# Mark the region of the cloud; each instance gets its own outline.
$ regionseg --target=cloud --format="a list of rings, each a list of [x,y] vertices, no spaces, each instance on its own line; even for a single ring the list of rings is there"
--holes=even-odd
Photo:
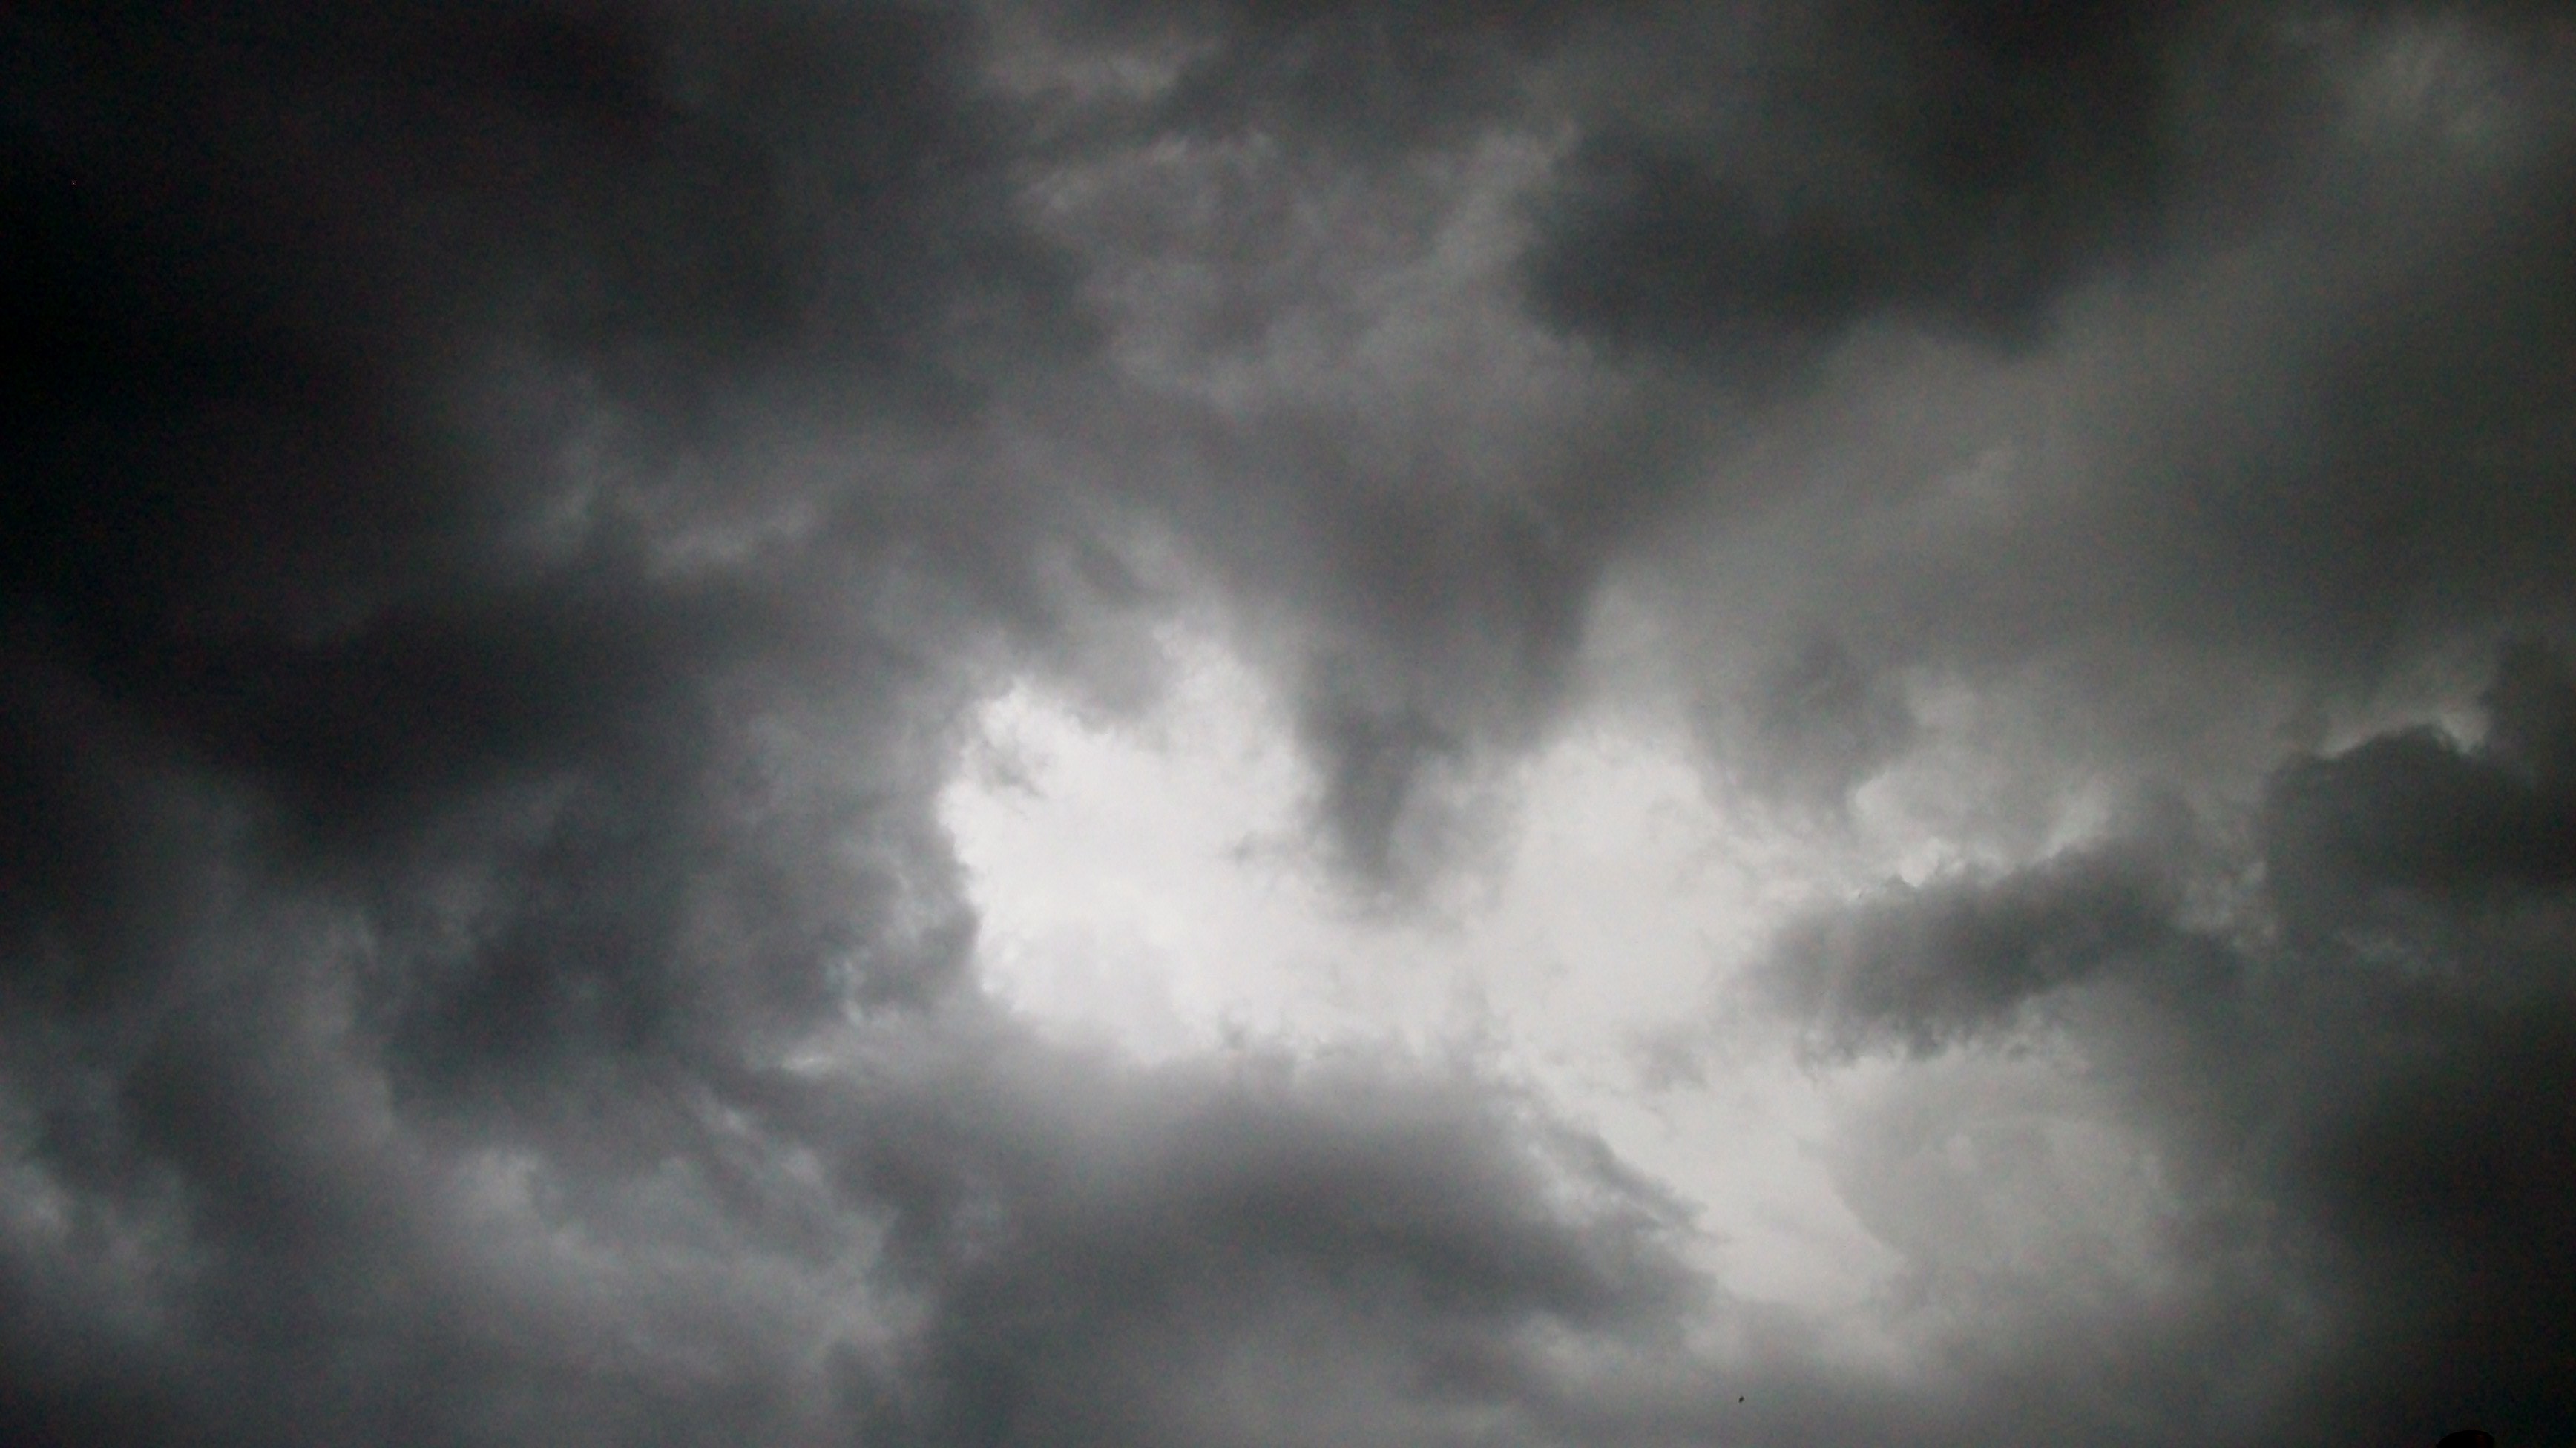
[[[579,7],[472,16],[410,6],[340,18],[260,7],[96,11],[15,20],[8,133],[14,254],[5,615],[8,1114],[9,1434],[58,1441],[604,1441],[811,1431],[781,1318],[757,1306],[779,1259],[759,1213],[774,1162],[717,1169],[707,1083],[776,1054],[850,1001],[921,1004],[956,990],[970,932],[930,810],[957,650],[1010,624],[900,587],[943,542],[921,475],[959,467],[927,433],[986,386],[995,347],[1029,360],[1069,335],[1050,251],[1014,223],[956,25],[913,13]],[[988,597],[1021,588],[952,556],[936,586]],[[801,439],[863,436],[824,477],[799,472]],[[1034,529],[983,556],[1036,578]],[[560,1190],[546,1207],[485,1197]]]
[[[2184,1403],[2224,1389],[2290,1441],[2330,1441],[2378,1423],[2437,1433],[2444,1415],[2494,1419],[2511,1436],[2545,1441],[2568,1430],[2564,1356],[2535,1327],[2567,1306],[2568,1266],[2538,1223],[2576,1192],[2561,1163],[2572,1122],[2540,1083],[2559,1079],[2576,1027],[2563,873],[2548,868],[2548,795],[2500,757],[2400,729],[2333,755],[2289,760],[2273,779],[2258,891],[2211,929],[2208,840],[2131,832],[2000,875],[1888,888],[1788,927],[1764,965],[1772,998],[1835,1051],[1898,1053],[1928,1064],[1849,1128],[1841,1171],[1857,1208],[1907,1254],[1919,1302],[1977,1326],[1948,1329],[1982,1362],[2019,1333],[2099,1332],[2103,1342],[2072,1356],[2028,1339],[2008,1362],[2155,1361],[2153,1394]],[[2569,718],[2562,662],[2527,645],[2508,652],[2488,695],[2502,736],[2554,738]],[[2232,1364],[2222,1343],[2268,1319],[2276,1348]],[[2038,1257],[2069,1233],[2082,1235],[2065,1261]],[[2101,1295],[2102,1274],[2134,1273]],[[2069,1069],[2086,1085],[2045,1084]]]
[[[1673,106],[1679,126],[1639,105],[1630,120],[1596,131],[1570,161],[1534,274],[1541,307],[1569,327],[1618,343],[1653,345],[1735,371],[1801,364],[1852,326],[1902,314],[1999,340],[2033,335],[2063,287],[2153,239],[2188,158],[2180,152],[2168,66],[2203,25],[2194,7],[2085,4],[2033,14],[2020,7],[1971,3],[1937,6],[1796,5],[1713,36],[1700,57],[1727,77],[1723,98]],[[2199,55],[2192,78],[2223,93],[2247,89],[2232,69],[2255,60]],[[1666,70],[1653,78],[1683,94],[1707,84]]]
[[[71,1443],[2325,1441],[2490,1424],[2508,1443],[2568,1436],[2570,989],[2569,247],[2576,211],[2565,18],[2540,5],[1583,7],[574,3],[525,8],[97,5],[2,20],[8,463],[0,558],[0,1437]],[[938,796],[982,701],[1034,673],[1117,721],[1154,695],[1152,625],[1193,612],[1274,684],[1317,784],[1312,845],[1352,898],[1402,916],[1508,828],[1520,760],[1585,718],[1693,711],[1727,848],[1796,858],[1744,898],[1781,916],[1750,982],[1838,1107],[1816,1144],[1852,1214],[1903,1263],[1855,1322],[1730,1296],[1678,1196],[1623,1164],[1519,1066],[1260,1044],[1150,1067],[1046,1044],[989,991]]]
[[[2563,639],[2565,415],[2566,277],[2554,260],[2569,212],[2564,120],[2540,81],[2565,55],[2537,13],[2382,8],[2309,24],[2268,12],[2139,21],[2114,7],[2081,7],[2101,23],[2054,50],[2000,53],[2077,120],[2007,129],[2028,153],[2033,266],[1989,308],[1968,261],[1949,268],[1944,217],[1988,204],[1980,191],[1946,203],[1926,173],[1872,155],[1938,134],[1942,116],[1921,93],[1951,80],[1940,44],[1790,46],[1823,22],[1806,11],[1703,43],[1744,67],[1726,105],[1644,102],[1591,123],[1540,194],[1529,303],[1581,352],[1690,400],[1664,414],[1707,429],[1687,486],[1651,493],[1607,572],[1670,604],[1723,760],[1791,780],[1805,767],[1762,740],[1780,662],[1829,645],[1868,692],[1916,707],[1963,683],[1985,732],[2039,721],[2055,737],[2025,762],[2160,775],[2259,780],[2291,720],[2313,712],[2363,721],[2376,697],[2482,653],[2516,630]],[[1891,293],[1846,255],[1872,233],[1836,218],[1853,190],[1929,231],[1883,263]],[[1905,36],[1962,19],[1837,15],[1862,35]],[[2095,147],[2141,147],[2158,159],[2132,179]],[[1911,749],[1937,753],[1951,734],[1918,710]],[[2092,65],[2130,66],[2137,88],[2086,84]],[[1899,118],[1876,130],[1850,118],[1860,93]],[[1662,157],[1651,185],[1604,154]],[[1852,785],[1903,765],[1859,750]],[[2244,706],[2208,710],[2179,702],[2216,693]],[[1859,156],[1797,150],[1809,134]],[[2271,179],[2240,186],[2239,162]]]
[[[1918,885],[1890,884],[1857,903],[1798,918],[1783,931],[1764,967],[1770,987],[1788,1010],[1812,1022],[1823,1042],[1846,1051],[1884,1042],[1924,1055],[2005,1026],[2028,1003],[2105,973],[2204,975],[2225,968],[2224,947],[2179,925],[2189,854],[2152,835],[2071,850],[1993,878],[1957,874]]]
[[[998,1023],[965,972],[973,928],[931,807],[960,711],[1014,655],[1073,667],[1082,611],[1119,607],[1116,559],[1009,462],[1010,434],[1087,345],[1061,251],[1025,224],[970,25],[919,11],[571,6],[517,15],[92,12],[20,22],[9,130],[21,257],[10,425],[25,444],[8,520],[7,1009],[7,1433],[62,1442],[841,1441],[856,1431],[934,1441],[1092,1428],[1197,1441],[1340,1394],[1341,1428],[1470,1433],[1563,1410],[1548,1335],[1667,1334],[1690,1289],[1651,1191],[1518,1118],[1451,1073],[1365,1074],[1351,1085],[1122,1079],[1114,1066],[1056,1057]],[[824,1087],[783,1064],[855,1016],[898,1045],[895,1068]]]
[[[2294,919],[2328,928],[2368,916],[2375,897],[2410,894],[2453,910],[2487,897],[2527,897],[2563,888],[2576,878],[2576,803],[2568,796],[2570,687],[2566,664],[2538,645],[2525,642],[2509,650],[2487,695],[2490,740],[2484,747],[2465,749],[2428,729],[2385,735],[2330,757],[2299,761],[2275,780],[2266,817],[2266,866]]]
[[[1536,1136],[1474,1095],[1358,1069],[1245,1060],[1226,1079],[1193,1067],[1129,1081],[1014,1052],[1000,1074],[972,1065],[900,1091],[810,1101],[845,1118],[838,1170],[897,1208],[889,1241],[898,1279],[922,1292],[926,1324],[902,1355],[878,1366],[887,1431],[936,1443],[1042,1434],[1067,1441],[1193,1441],[1209,1433],[1323,1441],[1487,1434],[1542,1437],[1561,1387],[1548,1361],[1554,1335],[1570,1332],[1652,1358],[1694,1290],[1668,1252],[1669,1206],[1569,1137]]]

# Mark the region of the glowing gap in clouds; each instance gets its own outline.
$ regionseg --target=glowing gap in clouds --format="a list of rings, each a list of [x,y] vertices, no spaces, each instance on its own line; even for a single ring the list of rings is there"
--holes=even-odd
[[[1573,730],[1518,771],[1515,834],[1483,880],[1433,920],[1387,921],[1352,911],[1303,851],[1302,821],[1312,784],[1279,705],[1260,678],[1206,637],[1175,629],[1163,637],[1175,671],[1171,693],[1141,720],[1091,723],[1069,702],[1025,681],[985,707],[977,741],[940,802],[980,911],[979,966],[988,990],[1044,1027],[1152,1061],[1250,1040],[1302,1051],[1352,1044],[1474,1059],[1481,1068],[1524,1084],[1704,1209],[1711,1264],[1732,1292],[1840,1313],[1857,1310],[1893,1259],[1840,1202],[1817,1147],[1852,1079],[1821,1079],[1790,1064],[1784,1041],[1733,1042],[1719,1065],[1652,1049],[1710,1019],[1712,967],[1742,957],[1763,924],[1765,894],[1747,842],[1729,838],[1680,742],[1602,720]]]

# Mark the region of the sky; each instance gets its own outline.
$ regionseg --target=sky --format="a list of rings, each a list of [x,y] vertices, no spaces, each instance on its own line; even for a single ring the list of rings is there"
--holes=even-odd
[[[0,1441],[68,1445],[1329,1445],[2420,1445],[2474,1424],[2510,1448],[2576,1444],[2576,55],[2576,10],[2540,0],[1777,0],[1773,3],[1263,0],[42,1],[0,12],[0,467]]]

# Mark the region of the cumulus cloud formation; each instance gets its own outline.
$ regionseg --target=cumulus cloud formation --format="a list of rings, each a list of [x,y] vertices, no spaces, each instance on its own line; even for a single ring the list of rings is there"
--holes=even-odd
[[[2424,1443],[2474,1422],[2510,1446],[2576,1436],[2576,391],[2576,18],[2546,3],[1285,5],[1252,0],[302,5],[38,5],[0,19],[8,481],[0,512],[0,1439],[49,1443]],[[1234,847],[1304,881],[1315,931],[1385,962],[1442,938],[1443,1030],[1248,1033],[1147,1054],[1053,1030],[1001,986],[943,793],[980,771],[1036,797],[979,732],[991,701],[1038,685],[1104,733],[1164,729],[1185,627],[1260,681],[1301,779],[1287,829]],[[1691,848],[1550,825],[1594,802],[1543,784],[1550,749],[1601,738],[1675,741],[1701,792],[1645,810]],[[1192,916],[1190,979],[1222,995],[1230,920],[1211,896],[1146,890],[1100,907]],[[1803,1171],[1837,1215],[1784,1224],[1728,1182]],[[1603,883],[1595,916],[1498,900],[1546,869]],[[1840,1272],[1748,1268],[1744,1243],[1797,1240]],[[1149,968],[1105,951],[1066,980]],[[1226,810],[1219,766],[1186,808]]]

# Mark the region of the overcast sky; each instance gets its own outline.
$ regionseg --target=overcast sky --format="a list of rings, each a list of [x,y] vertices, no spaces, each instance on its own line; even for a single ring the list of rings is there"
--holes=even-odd
[[[1582,1445],[2419,1445],[2474,1423],[2514,1448],[2576,1444],[2576,10],[2539,0],[2157,3],[1186,0],[67,2],[0,11],[0,156],[0,1440],[77,1445]]]

